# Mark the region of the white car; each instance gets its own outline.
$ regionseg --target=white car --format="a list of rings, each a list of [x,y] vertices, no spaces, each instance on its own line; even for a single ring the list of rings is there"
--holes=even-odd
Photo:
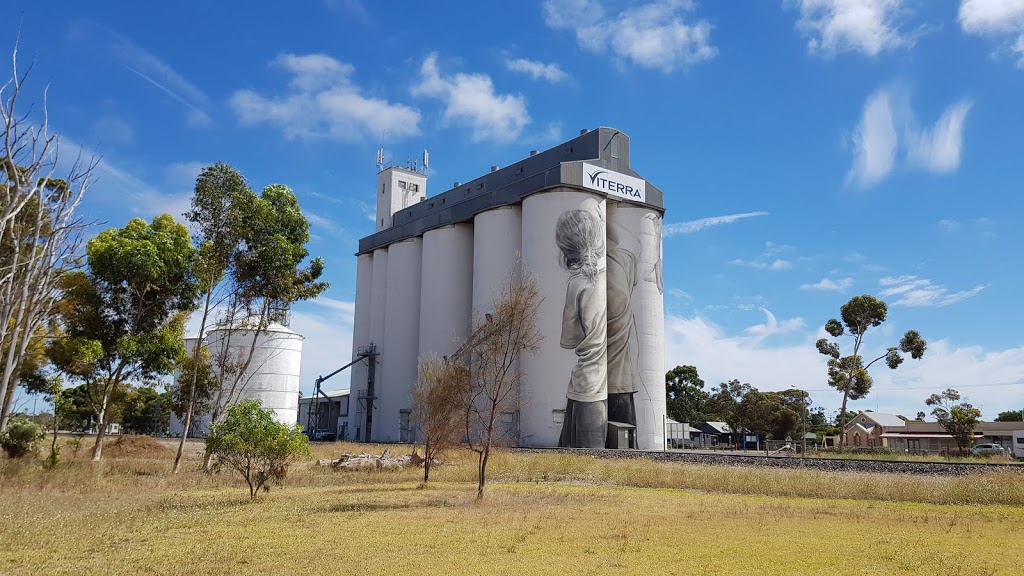
[[[989,443],[976,445],[971,449],[971,454],[976,456],[999,455],[1005,455],[1006,451],[1004,447],[999,444]]]

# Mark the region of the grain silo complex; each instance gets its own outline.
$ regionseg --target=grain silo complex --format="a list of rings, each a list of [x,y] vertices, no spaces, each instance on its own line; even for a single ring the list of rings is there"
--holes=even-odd
[[[300,371],[303,337],[279,322],[272,321],[257,335],[255,330],[243,326],[234,328],[220,327],[210,330],[206,335],[205,342],[213,358],[223,357],[229,362],[238,362],[252,354],[248,367],[240,380],[230,404],[242,400],[259,399],[264,408],[272,410],[277,421],[291,425],[297,421],[300,384]],[[210,413],[193,418],[189,435],[202,437],[209,431]],[[182,433],[183,423],[172,414],[170,425],[171,435],[178,436]],[[185,344],[190,355],[199,338],[187,338]]]
[[[629,136],[613,128],[599,128],[545,151],[539,152],[431,197],[426,197],[426,172],[416,165],[381,167],[378,174],[376,233],[359,241],[352,359],[372,345],[376,346],[376,362],[358,362],[353,367],[348,428],[350,437],[363,441],[398,442],[416,439],[409,413],[419,357],[431,354],[452,355],[469,333],[473,316],[483,317],[505,284],[518,255],[538,281],[543,299],[540,310],[541,350],[520,360],[523,372],[518,413],[503,415],[520,446],[604,447],[617,434],[626,441],[617,447],[662,448],[664,441],[664,304],[661,272],[663,193],[630,168]]]

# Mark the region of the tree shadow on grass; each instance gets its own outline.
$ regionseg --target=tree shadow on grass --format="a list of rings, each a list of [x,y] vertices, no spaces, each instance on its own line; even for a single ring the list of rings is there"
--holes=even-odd
[[[409,502],[349,502],[332,504],[326,507],[325,511],[333,513],[350,513],[352,512],[363,513],[431,508],[442,508],[456,506],[458,503],[457,499],[445,498],[439,499],[428,499]]]

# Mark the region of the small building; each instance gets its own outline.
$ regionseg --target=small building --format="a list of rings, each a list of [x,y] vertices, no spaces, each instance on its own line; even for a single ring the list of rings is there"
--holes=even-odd
[[[956,453],[959,449],[956,442],[938,422],[909,421],[902,429],[894,429],[885,433],[882,438],[886,446],[893,450],[914,453]],[[981,443],[991,443],[998,444],[1008,449],[1012,449],[1012,432],[1024,428],[1024,424],[1017,422],[979,422],[975,429],[971,446]]]
[[[736,438],[734,433],[730,426],[724,422],[713,422],[700,423],[697,427],[697,432],[693,437],[694,442],[697,446],[704,447],[713,447],[721,445],[728,446],[733,444]]]
[[[298,423],[307,433],[316,434],[318,438],[331,438],[339,440],[348,439],[349,393],[348,389],[325,392],[316,397],[307,397],[298,399]]]
[[[876,412],[862,412],[856,416],[846,425],[844,442],[845,446],[853,448],[874,448],[888,447],[887,437],[884,435],[906,430],[907,421],[896,415]]]

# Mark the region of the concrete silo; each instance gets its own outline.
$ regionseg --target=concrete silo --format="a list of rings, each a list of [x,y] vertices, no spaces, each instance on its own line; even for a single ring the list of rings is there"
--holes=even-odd
[[[382,341],[380,346],[381,360],[385,375],[378,383],[375,415],[371,440],[385,442],[411,441],[411,420],[412,388],[417,378],[418,356],[418,346],[422,268],[422,237],[414,237],[393,244],[388,248],[386,294],[387,309]]]
[[[485,319],[485,314],[493,311],[495,302],[501,297],[502,291],[508,289],[514,266],[521,252],[522,240],[522,210],[520,206],[503,206],[477,214],[473,220],[472,302],[473,316],[478,319]],[[504,439],[513,444],[520,443],[520,413],[518,409],[501,415]],[[516,389],[515,398],[519,401],[521,391]],[[515,371],[521,367],[517,364],[511,367]]]
[[[371,343],[371,310],[373,270],[373,254],[367,253],[359,256],[357,262],[356,297],[353,324],[353,346],[351,359],[356,360],[359,349]],[[354,404],[360,393],[364,394],[367,387],[368,365],[364,362],[358,362],[351,367],[348,421],[346,428],[346,436],[352,436],[356,429],[355,419],[356,411]]]
[[[558,188],[529,196],[522,203],[522,256],[525,264],[534,275],[543,298],[538,315],[540,333],[544,338],[537,353],[522,356],[523,377],[521,393],[521,444],[527,446],[557,446],[566,421],[567,401],[585,402],[588,407],[607,399],[606,364],[606,315],[604,196],[568,188]],[[604,447],[604,442],[592,437],[587,447]]]
[[[375,343],[379,353],[374,392],[363,391],[368,374],[353,373],[354,407],[350,431],[373,429],[359,440],[396,441],[410,438],[408,417],[419,357],[432,353],[446,355],[456,349],[456,340],[472,331],[470,317],[485,318],[509,282],[517,252],[521,253],[526,270],[536,278],[542,301],[538,315],[543,340],[537,353],[522,356],[519,414],[501,414],[508,433],[526,446],[660,447],[665,412],[663,350],[664,333],[660,225],[664,210],[664,193],[631,169],[629,136],[613,128],[602,127],[499,168],[466,182],[455,182],[450,189],[432,198],[423,194],[427,178],[414,162],[404,168],[385,165],[379,153],[377,232],[360,240],[354,350]],[[367,396],[375,396],[376,412],[366,414]],[[563,430],[573,436],[564,443]]]
[[[422,252],[422,277],[420,297],[418,348],[418,357],[424,358],[434,354],[448,357],[460,347],[469,333],[472,317],[473,267],[474,232],[470,224],[454,224],[428,231],[423,235]]]
[[[662,273],[662,217],[657,211],[632,203],[608,203],[609,260],[626,261],[631,265],[627,307],[622,313],[630,315],[623,324],[625,361],[621,365],[621,372],[629,371],[622,379],[630,379],[636,411],[637,447],[641,449],[662,449],[664,445],[663,417],[666,409],[664,351],[664,309]],[[609,326],[614,324],[613,297],[613,263],[609,261]],[[609,333],[609,357],[614,357],[614,337]],[[611,372],[609,378],[610,391],[615,389]],[[628,258],[620,259],[613,254],[625,253]]]

